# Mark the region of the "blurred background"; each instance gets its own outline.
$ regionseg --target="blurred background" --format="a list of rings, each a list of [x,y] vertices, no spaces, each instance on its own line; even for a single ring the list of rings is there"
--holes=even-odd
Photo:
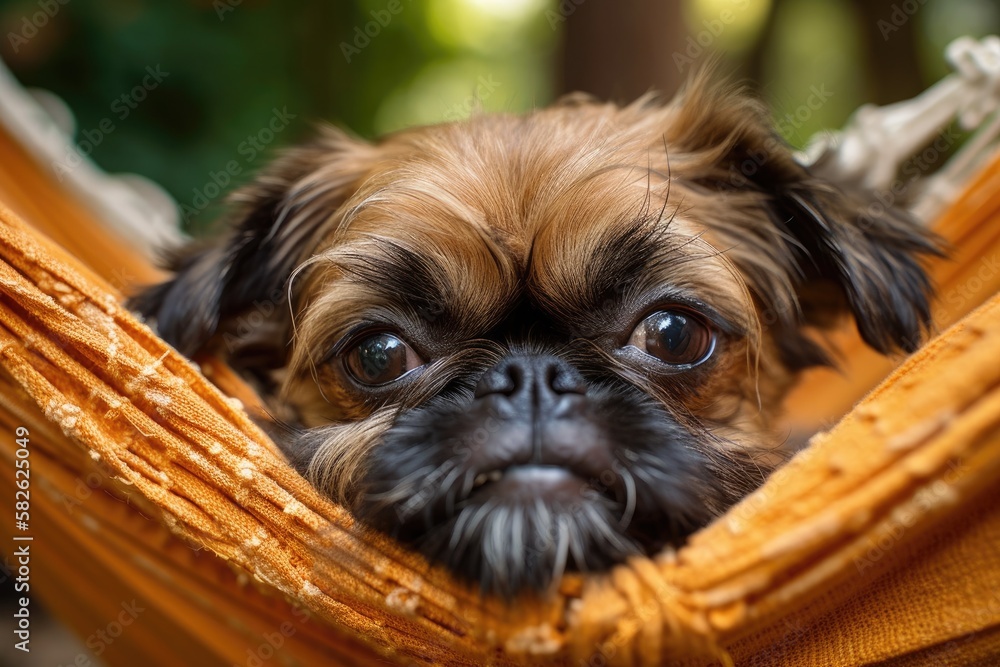
[[[702,60],[718,55],[721,68],[746,83],[771,106],[778,130],[797,148],[819,129],[840,127],[862,103],[884,104],[914,96],[948,72],[941,51],[956,36],[1000,33],[1000,3],[996,0],[401,0],[340,0],[333,2],[258,0],[179,0],[153,3],[136,0],[0,0],[0,57],[24,86],[48,90],[63,99],[75,117],[77,151],[107,171],[140,173],[163,186],[180,205],[184,227],[193,234],[203,231],[220,210],[225,191],[250,177],[280,147],[302,139],[317,120],[335,123],[367,138],[408,126],[463,118],[478,109],[518,112],[548,103],[564,93],[579,90],[625,103],[653,88],[669,95]],[[99,655],[68,635],[37,606],[32,611],[41,640],[27,663],[5,643],[0,649],[0,665],[100,665]],[[12,602],[10,559],[0,556],[0,609],[5,615]]]
[[[184,226],[197,233],[216,215],[223,197],[217,185],[228,164],[232,185],[248,178],[277,147],[303,138],[316,120],[337,123],[367,138],[410,125],[465,117],[474,109],[520,111],[546,104],[567,91],[582,90],[603,98],[628,101],[652,88],[672,94],[695,65],[713,53],[721,55],[722,67],[747,82],[772,106],[780,132],[797,147],[819,128],[840,126],[862,102],[886,103],[913,96],[946,73],[941,49],[956,36],[1000,33],[1000,4],[995,0],[375,0],[320,2],[261,0],[193,0],[153,3],[138,1],[0,0],[0,55],[24,86],[44,88],[63,98],[75,115],[79,150],[109,172],[137,172],[163,185],[182,207]]]

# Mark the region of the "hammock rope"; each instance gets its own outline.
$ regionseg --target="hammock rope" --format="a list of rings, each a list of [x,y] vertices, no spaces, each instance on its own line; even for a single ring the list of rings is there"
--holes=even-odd
[[[374,657],[400,663],[469,664],[568,664],[656,665],[672,659],[691,664],[823,665],[875,663],[916,664],[945,655],[960,662],[1000,653],[1000,385],[1000,297],[995,297],[913,355],[830,431],[823,433],[757,491],[674,553],[630,561],[606,575],[568,575],[557,595],[506,605],[486,599],[377,533],[367,531],[298,476],[231,395],[247,393],[216,360],[205,359],[200,369],[174,352],[119,305],[120,293],[5,207],[0,209],[0,424],[8,432],[25,425],[31,433],[36,586],[44,601],[81,633],[138,594],[146,614],[101,657],[111,664],[175,664],[201,659],[245,665],[269,652],[309,665],[334,656],[346,664],[369,664]],[[983,253],[999,244],[997,197],[973,188],[958,204],[965,226],[942,224],[963,259],[944,289],[970,280]],[[4,447],[0,491],[13,497],[14,452]],[[968,298],[947,315],[954,320],[978,304]]]

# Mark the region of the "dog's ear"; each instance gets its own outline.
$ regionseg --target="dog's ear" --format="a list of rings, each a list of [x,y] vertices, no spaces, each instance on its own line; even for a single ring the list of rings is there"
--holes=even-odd
[[[764,106],[741,91],[710,84],[704,74],[693,80],[672,104],[667,133],[671,165],[678,164],[678,177],[714,195],[707,225],[718,236],[765,308],[765,325],[779,327],[778,334],[793,337],[802,323],[827,328],[846,310],[853,315],[863,340],[881,353],[915,350],[930,322],[931,282],[921,263],[925,257],[942,255],[942,244],[905,211],[879,202],[873,193],[823,179],[795,161],[792,151],[778,136]],[[801,339],[787,347],[793,365],[807,366],[824,360]]]
[[[244,314],[257,312],[257,317],[247,318],[253,325],[285,309],[287,280],[320,235],[341,220],[341,206],[374,163],[377,148],[331,127],[323,127],[312,141],[281,154],[248,185],[230,194],[226,231],[214,243],[194,243],[168,262],[174,276],[165,282],[148,288],[130,299],[129,307],[155,320],[159,335],[186,356],[195,354],[220,330],[220,324]]]

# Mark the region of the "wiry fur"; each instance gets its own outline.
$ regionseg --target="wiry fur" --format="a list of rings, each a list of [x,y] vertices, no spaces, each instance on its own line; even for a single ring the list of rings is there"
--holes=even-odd
[[[139,295],[134,306],[157,321],[161,334],[187,354],[222,344],[234,363],[261,377],[279,378],[273,401],[292,408],[296,422],[283,440],[292,461],[317,487],[381,527],[501,593],[545,585],[564,568],[601,568],[631,553],[678,541],[758,484],[778,461],[770,420],[799,370],[827,360],[803,329],[831,327],[842,314],[853,313],[864,340],[883,353],[914,350],[928,321],[929,284],[920,257],[938,253],[937,242],[900,211],[870,206],[870,194],[845,191],[798,164],[770,127],[763,107],[740,92],[712,85],[703,76],[667,105],[646,97],[624,108],[576,96],[524,116],[481,115],[464,122],[405,130],[371,145],[327,128],[314,143],[289,151],[235,197],[229,236],[175,260],[176,277]],[[524,344],[563,359],[587,379],[595,427],[613,441],[614,482],[578,508],[474,502],[467,487],[479,464],[455,464],[445,430],[467,412],[478,378]],[[636,322],[650,307],[677,302],[702,311],[719,334],[719,345],[711,361],[683,373],[666,373],[620,351]],[[361,323],[399,331],[429,363],[402,383],[366,390],[348,380],[338,357]],[[393,522],[392,511],[429,488],[420,522]],[[263,336],[239,330],[240,318],[256,310],[271,322]]]

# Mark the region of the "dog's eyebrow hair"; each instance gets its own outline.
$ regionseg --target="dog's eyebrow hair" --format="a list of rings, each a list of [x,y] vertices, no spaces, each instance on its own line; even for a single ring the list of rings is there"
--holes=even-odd
[[[368,254],[354,253],[345,256],[338,264],[345,273],[365,283],[368,287],[388,300],[411,306],[420,316],[433,319],[446,309],[451,291],[444,280],[445,272],[428,257],[387,239],[376,239],[375,244],[377,251]]]
[[[636,277],[665,254],[673,254],[679,244],[670,242],[665,234],[645,216],[612,227],[612,232],[598,243],[586,269],[586,281],[592,296],[599,304],[610,294],[623,291],[633,284]]]
[[[638,277],[666,264],[676,267],[686,263],[704,260],[704,254],[684,252],[684,248],[697,241],[698,237],[677,237],[667,232],[671,218],[664,224],[660,220],[661,214],[640,216],[612,228],[612,232],[597,245],[586,268],[585,281],[588,292],[584,297],[586,303],[582,304],[585,310],[598,310],[614,295],[621,295],[634,287]],[[699,311],[724,332],[734,335],[746,335],[745,326],[685,290],[669,291],[660,295]],[[612,297],[612,303],[619,300]]]

